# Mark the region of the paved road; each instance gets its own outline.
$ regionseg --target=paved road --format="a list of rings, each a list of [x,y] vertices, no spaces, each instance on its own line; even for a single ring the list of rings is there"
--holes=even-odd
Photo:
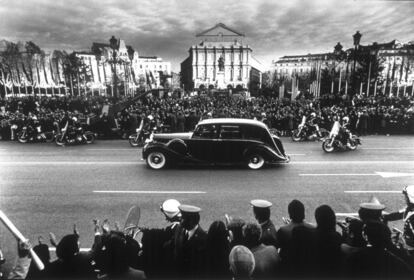
[[[206,229],[212,221],[223,218],[224,213],[241,217],[249,221],[253,220],[249,200],[256,198],[264,198],[273,202],[272,215],[276,224],[282,224],[281,216],[287,216],[287,204],[296,197],[305,203],[308,221],[313,221],[314,208],[322,204],[329,204],[337,213],[351,213],[356,211],[360,202],[366,201],[374,194],[392,210],[398,209],[404,202],[400,191],[404,185],[414,184],[414,142],[411,136],[371,136],[362,138],[363,144],[357,151],[331,154],[324,154],[319,142],[292,143],[290,139],[283,139],[286,151],[291,155],[291,163],[255,171],[237,168],[185,168],[157,171],[149,170],[141,160],[141,150],[132,148],[124,141],[99,141],[94,145],[58,148],[53,144],[22,144],[11,142],[0,142],[0,207],[30,239],[34,239],[39,235],[47,236],[49,231],[54,231],[59,238],[71,230],[73,222],[77,224],[80,230],[82,247],[90,246],[93,238],[91,222],[93,218],[108,219],[122,223],[127,210],[138,203],[142,210],[141,224],[150,227],[164,227],[164,221],[159,209],[160,202],[168,198],[176,198],[182,202],[199,206],[203,209],[201,225]],[[14,242],[5,228],[0,226],[0,244],[8,255],[15,254]],[[408,175],[403,177],[392,177],[397,175]]]

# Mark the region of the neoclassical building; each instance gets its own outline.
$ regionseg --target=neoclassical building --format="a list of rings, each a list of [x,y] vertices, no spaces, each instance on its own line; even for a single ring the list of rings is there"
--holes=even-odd
[[[226,88],[248,88],[252,83],[256,83],[260,88],[261,82],[261,74],[263,71],[262,66],[252,55],[252,50],[250,46],[242,43],[245,35],[228,27],[221,22],[213,27],[202,32],[195,36],[202,41],[199,44],[191,46],[189,50],[189,57],[181,63],[181,71],[183,87],[190,90],[196,89],[209,88],[225,89]]]

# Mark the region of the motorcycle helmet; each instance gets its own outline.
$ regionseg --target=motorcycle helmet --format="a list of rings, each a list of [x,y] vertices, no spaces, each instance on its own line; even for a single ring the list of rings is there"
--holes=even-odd
[[[74,117],[71,119],[75,122],[77,122],[79,120],[75,117]]]
[[[160,208],[163,213],[169,218],[173,218],[178,215],[180,214],[179,206],[181,205],[180,202],[174,199],[169,199],[165,201],[164,201]]]
[[[342,119],[344,123],[348,123],[349,121],[349,117],[346,116],[342,118]]]
[[[406,197],[409,203],[414,204],[414,185],[409,185],[404,188],[403,193]]]
[[[147,118],[151,121],[155,118],[151,115],[150,114]]]
[[[312,112],[314,113],[311,113],[311,117],[315,118],[316,117],[316,113]]]

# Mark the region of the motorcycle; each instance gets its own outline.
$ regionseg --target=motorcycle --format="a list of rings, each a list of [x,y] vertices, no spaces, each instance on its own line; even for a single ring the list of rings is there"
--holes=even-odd
[[[338,121],[335,121],[330,133],[329,134],[328,138],[325,139],[322,144],[322,148],[325,152],[329,153],[340,150],[356,150],[358,145],[361,145],[361,142],[359,138],[355,135],[353,135],[350,131],[349,134],[348,144],[344,145],[341,140],[340,128],[340,125]],[[344,132],[342,133],[346,133],[348,132]]]
[[[17,133],[17,139],[20,143],[35,142],[47,142],[49,143],[53,141],[54,137],[54,133],[52,132],[42,132],[40,124],[34,128],[30,125],[26,125],[22,127],[21,131]]]
[[[307,117],[303,116],[302,121],[298,126],[298,128],[292,131],[291,139],[295,142],[308,140],[311,141],[318,140],[324,138],[328,135],[328,131],[322,128],[320,130],[318,125],[316,125],[315,129],[311,128],[306,122],[306,118]]]
[[[152,133],[156,131],[156,127],[155,126],[152,130],[152,131],[145,129],[138,128],[136,129],[136,133],[129,136],[129,142],[132,147],[143,147],[147,139],[149,139]]]
[[[61,129],[61,133],[57,134],[55,140],[56,145],[60,146],[64,146],[66,144],[91,144],[93,143],[95,139],[95,135],[93,132],[89,131],[83,132],[83,128],[77,128],[73,129],[70,131],[68,131],[68,125],[65,126],[65,127]]]

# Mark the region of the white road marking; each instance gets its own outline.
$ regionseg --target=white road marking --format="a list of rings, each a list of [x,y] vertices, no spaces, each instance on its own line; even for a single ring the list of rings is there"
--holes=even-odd
[[[414,176],[414,173],[409,173],[393,172],[374,172],[384,178],[402,177],[405,177]]]
[[[206,192],[202,191],[139,191],[121,190],[94,190],[93,193],[121,193],[132,194],[130,193],[137,194],[206,194]]]
[[[89,161],[91,162],[85,161],[44,161],[30,162],[20,161],[18,162],[0,162],[1,167],[2,166],[7,165],[128,165],[145,164],[145,162],[135,161],[122,161],[118,162],[112,161]]]
[[[133,151],[137,149],[135,149],[131,147],[132,148],[93,148],[87,149],[85,150],[92,151],[106,151],[104,150],[113,151]]]
[[[368,174],[356,173],[342,174],[338,173],[334,174],[330,173],[331,174],[326,173],[322,173],[320,174],[299,174],[299,176],[377,176],[377,174]]]
[[[366,150],[414,150],[414,148],[361,148],[359,149]]]
[[[330,164],[328,165],[337,164],[410,164],[414,166],[414,161],[292,161],[287,164],[310,164],[308,165],[315,164]]]
[[[370,173],[329,173],[309,174],[299,174],[299,176],[380,176],[384,178],[405,177],[414,176],[414,173],[410,173],[392,172],[374,172],[374,174]]]
[[[365,193],[396,193],[400,194],[403,192],[401,191],[394,191],[378,190],[357,190],[353,191],[344,191],[344,193],[352,193],[356,194]]]
[[[304,156],[307,154],[287,154],[290,156]]]

